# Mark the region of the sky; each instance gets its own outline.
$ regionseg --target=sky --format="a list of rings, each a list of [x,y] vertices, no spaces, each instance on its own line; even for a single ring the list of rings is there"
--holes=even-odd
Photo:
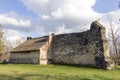
[[[34,37],[38,37],[46,35],[48,35],[51,33],[59,34],[75,32],[79,32],[84,30],[88,30],[90,25],[92,21],[96,20],[100,20],[100,24],[101,22],[107,29],[108,27],[108,22],[107,18],[108,14],[114,21],[116,19],[117,21],[120,16],[120,9],[118,6],[118,2],[119,4],[120,0],[0,0],[0,23],[2,26],[4,33],[4,37],[8,40],[14,40],[18,38],[21,39],[25,38],[28,36]],[[115,22],[117,23],[112,23],[115,25],[116,29],[120,24],[119,22]]]

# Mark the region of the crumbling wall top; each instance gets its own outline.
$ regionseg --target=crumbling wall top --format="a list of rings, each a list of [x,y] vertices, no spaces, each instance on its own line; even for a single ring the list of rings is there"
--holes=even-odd
[[[105,29],[105,27],[96,20],[97,21],[92,22],[91,27],[89,28],[93,29],[100,28],[101,29]]]

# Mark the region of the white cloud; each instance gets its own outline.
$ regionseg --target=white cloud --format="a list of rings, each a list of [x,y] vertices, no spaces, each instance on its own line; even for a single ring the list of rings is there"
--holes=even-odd
[[[12,11],[13,12],[5,13],[0,14],[0,23],[4,29],[11,29],[23,32],[29,31],[28,32],[33,30],[36,28],[32,26],[34,25],[33,22],[34,20],[31,18],[27,16],[21,15],[17,13]]]
[[[25,35],[21,34],[21,32],[15,30],[9,29],[5,29],[3,30],[4,34],[4,38],[10,41],[12,41],[16,39],[19,39],[24,38]]]
[[[108,23],[106,19],[106,15],[110,14],[110,15],[118,17],[120,13],[119,13],[120,11],[114,11],[109,13],[105,13],[103,14],[95,12],[92,7],[95,5],[96,1],[97,0],[22,0],[22,2],[27,8],[28,9],[37,13],[35,14],[40,16],[38,17],[40,18],[34,19],[12,12],[12,13],[3,14],[5,15],[1,14],[0,15],[0,21],[3,25],[4,24],[5,29],[10,29],[15,30],[13,31],[8,30],[10,31],[8,32],[13,32],[13,33],[18,35],[16,36],[10,35],[8,36],[11,36],[11,40],[12,39],[18,36],[21,36],[24,34],[19,32],[27,32],[29,35],[29,32],[27,31],[33,32],[31,31],[38,33],[40,37],[41,36],[47,35],[52,32],[55,32],[55,34],[65,33],[72,32],[78,32],[84,30],[89,29],[89,26],[91,22],[97,19],[100,19],[102,24],[106,26],[108,26]],[[17,32],[14,32],[16,31],[17,29]]]
[[[113,11],[106,13],[101,16],[100,21],[107,29],[110,28],[110,24],[112,24],[113,27],[115,27],[113,28],[117,30],[119,28],[120,24],[120,10],[115,10],[117,11]]]
[[[6,46],[10,46],[11,48],[9,49],[11,49],[19,45],[19,43],[21,43],[26,39],[25,36],[26,35],[24,35],[20,32],[15,30],[7,29],[3,29],[4,34],[3,37],[4,42]]]
[[[88,16],[95,15],[93,16],[98,16],[98,15],[97,13],[93,11],[92,7],[93,7],[96,1],[97,0],[83,0],[85,1],[81,0],[29,0],[25,1],[27,0],[22,0],[23,2],[27,7],[27,8],[36,12],[41,16],[44,15],[48,15],[52,17],[50,18],[59,18],[57,19],[62,18],[66,18],[64,17],[68,18],[72,17],[73,19],[73,17],[78,18],[82,18],[80,17],[85,18],[83,17],[91,18]]]
[[[42,15],[42,19],[45,20],[46,20],[50,19],[49,15]]]
[[[34,30],[34,27],[31,27],[32,25],[31,19],[26,16],[20,15],[14,12],[10,12],[8,13],[0,14],[0,24],[2,25],[4,36],[5,42],[9,41],[11,45],[13,42],[14,44],[14,40],[24,40],[24,37],[27,37],[22,33],[27,31],[29,31],[27,32]]]
[[[29,0],[25,1],[27,0],[22,0],[22,1],[27,8],[28,9],[33,11],[37,13],[40,17],[36,24],[40,26],[38,27],[42,29],[44,28],[44,32],[43,33],[49,34],[51,32],[60,32],[62,33],[61,29],[67,29],[63,31],[68,32],[69,29],[69,32],[73,32],[80,31],[80,29],[83,29],[83,27],[91,23],[92,21],[97,19],[100,18],[101,14],[98,13],[93,10],[92,7],[95,5],[96,1],[97,0]],[[64,23],[65,28],[62,28],[64,27],[60,25],[63,25]]]
[[[26,20],[22,19],[21,18],[17,19],[13,17],[11,17],[6,14],[0,14],[0,23],[3,25],[8,25],[17,26],[26,27],[31,25],[31,21],[30,20]]]
[[[106,13],[102,14],[100,18],[100,23],[104,26],[106,27],[106,34],[108,39],[110,40],[110,33],[111,33],[110,29],[110,25],[111,23],[114,31],[114,33],[115,33],[119,31],[120,31],[120,19],[119,21],[120,17],[119,13],[120,15],[120,10],[115,10],[117,11],[113,11]],[[117,36],[118,36],[118,35],[117,34]]]
[[[66,29],[66,26],[64,24],[61,26],[59,26],[57,31],[56,32],[57,34],[64,33],[70,33],[71,31],[71,29]]]

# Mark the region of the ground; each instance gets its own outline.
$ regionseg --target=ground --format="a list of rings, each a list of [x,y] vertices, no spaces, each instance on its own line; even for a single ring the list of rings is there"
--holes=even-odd
[[[63,65],[39,65],[23,64],[0,64],[0,80],[119,80],[120,78],[120,66],[118,66],[118,68],[114,70],[106,70],[97,68],[85,67]]]

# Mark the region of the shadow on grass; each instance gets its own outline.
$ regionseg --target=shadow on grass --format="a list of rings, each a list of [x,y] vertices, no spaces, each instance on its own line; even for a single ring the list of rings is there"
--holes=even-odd
[[[52,75],[47,75],[41,74],[43,75],[33,74],[25,74],[23,75],[0,75],[0,80],[93,80],[93,77],[89,77],[77,76],[66,76]],[[94,80],[113,80],[105,77],[103,77],[96,75],[94,76]]]
[[[113,79],[102,76],[96,75],[94,75],[94,77],[100,80],[113,80]]]
[[[89,68],[94,69],[98,69],[107,70],[105,69],[101,69],[103,68],[96,67],[92,65],[80,65],[68,64],[53,64],[51,65],[58,66],[68,66],[78,68]]]
[[[118,70],[120,71],[120,65],[115,69]]]
[[[55,64],[56,63],[50,65],[57,66],[65,66],[70,67],[81,68],[85,68],[98,69],[107,70],[105,69],[101,69],[103,68],[96,67],[92,65],[82,65],[78,64],[80,65],[70,64],[63,64],[61,63]],[[14,64],[17,65],[34,65],[34,66],[38,64]],[[0,65],[9,65],[9,63],[0,63]]]
[[[21,77],[18,77],[10,75],[0,75],[0,80],[25,80]]]

